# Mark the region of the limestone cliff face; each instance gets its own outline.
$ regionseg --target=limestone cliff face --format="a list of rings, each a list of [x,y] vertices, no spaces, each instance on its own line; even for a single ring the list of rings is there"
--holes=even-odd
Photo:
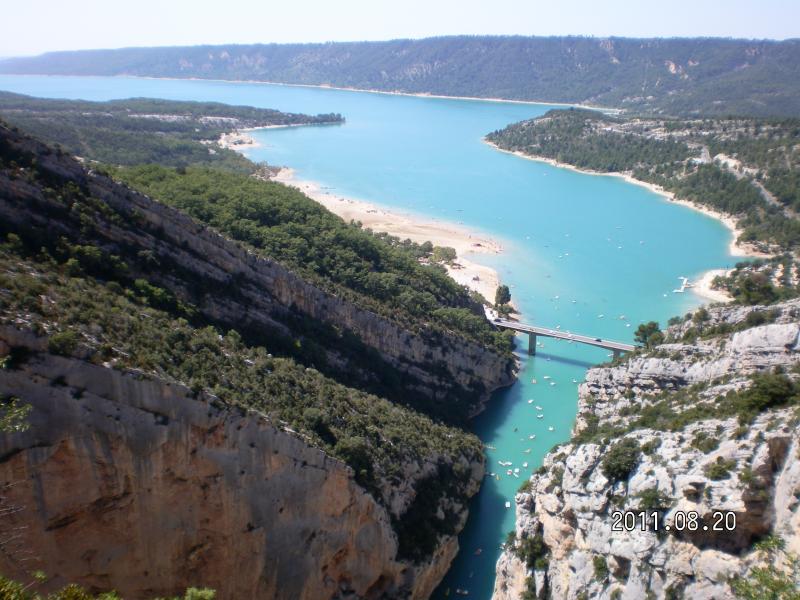
[[[795,408],[771,409],[759,415],[749,426],[741,427],[736,417],[714,416],[717,399],[729,392],[752,385],[748,375],[782,366],[788,373],[800,363],[800,301],[791,301],[777,307],[774,322],[695,342],[665,344],[643,356],[634,356],[621,365],[590,370],[579,390],[579,414],[575,434],[597,428],[624,432],[611,435],[610,445],[622,439],[636,440],[645,449],[627,480],[611,481],[603,474],[602,463],[611,446],[603,440],[584,443],[575,441],[553,449],[545,458],[543,470],[531,478],[529,491],[516,496],[516,539],[540,538],[549,552],[547,568],[530,568],[511,551],[505,551],[498,563],[494,600],[519,599],[526,588],[540,598],[733,598],[727,578],[746,574],[758,559],[752,544],[767,535],[783,537],[788,551],[800,551],[800,435]],[[663,522],[670,522],[678,512],[694,511],[707,520],[717,511],[734,513],[737,523],[734,530],[666,532],[613,530],[612,511],[639,511],[644,497],[657,491],[664,508]],[[675,398],[669,409],[676,414],[706,404],[709,413],[676,430],[626,429],[641,413],[642,407],[652,406],[665,398]],[[763,308],[730,308],[710,309],[706,327],[741,327],[749,313]],[[689,322],[671,328],[668,338],[679,339],[693,324]],[[711,466],[725,464],[728,471],[714,475]],[[696,396],[679,397],[695,389]]]
[[[479,412],[491,391],[513,383],[514,361],[454,334],[443,334],[425,330],[415,331],[324,290],[273,261],[257,255],[176,210],[129,189],[100,174],[88,171],[74,159],[53,153],[40,144],[4,129],[2,143],[13,152],[35,152],[40,165],[51,177],[73,182],[112,209],[116,216],[95,222],[90,243],[126,257],[132,275],[142,277],[187,299],[209,318],[261,339],[306,337],[309,342],[321,341],[333,376],[344,373],[351,383],[406,402],[411,395],[423,398],[443,416],[452,412],[452,402],[460,402],[466,415]],[[75,239],[81,226],[74,210],[70,212],[37,183],[0,174],[0,217],[9,229],[34,228],[51,236]],[[403,383],[391,389],[384,387],[384,371],[391,371],[394,379]],[[146,252],[161,266],[153,268],[135,258]]]
[[[52,585],[75,582],[100,591],[113,587],[129,598],[167,596],[181,591],[190,584],[216,588],[220,598],[328,599],[428,598],[458,549],[455,537],[445,539],[429,562],[413,565],[396,559],[397,543],[389,512],[354,481],[352,469],[308,444],[299,434],[280,428],[261,415],[226,406],[211,396],[196,398],[184,386],[46,353],[44,340],[7,327],[0,334],[0,349],[27,347],[31,354],[18,368],[5,370],[0,378],[0,396],[15,395],[33,406],[28,432],[0,435],[0,477],[3,514],[0,572],[23,579],[36,568],[55,576]],[[483,473],[482,464],[474,464],[470,495],[476,491]],[[410,484],[397,500],[405,504],[415,491]],[[426,464],[406,467],[422,474]]]

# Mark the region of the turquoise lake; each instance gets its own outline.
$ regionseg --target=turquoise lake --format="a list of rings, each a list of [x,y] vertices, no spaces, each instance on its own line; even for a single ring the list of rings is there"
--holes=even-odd
[[[248,152],[251,158],[294,168],[299,179],[316,181],[335,194],[364,199],[390,207],[463,224],[499,240],[506,250],[501,256],[475,255],[472,259],[497,269],[527,321],[604,338],[630,342],[638,322],[656,320],[662,323],[702,303],[693,293],[672,293],[681,275],[694,279],[708,269],[730,267],[737,261],[727,252],[731,234],[720,223],[690,209],[669,203],[657,194],[614,177],[586,175],[499,152],[481,142],[484,135],[511,122],[544,114],[549,106],[478,101],[424,98],[263,84],[125,78],[0,76],[0,89],[39,96],[99,100],[134,97],[217,101],[308,113],[341,112],[348,121],[342,125],[262,130],[254,134],[262,145]],[[473,429],[487,446],[487,470],[499,474],[499,480],[489,476],[471,507],[470,519],[460,539],[461,552],[435,597],[453,597],[455,588],[468,589],[470,598],[488,600],[493,589],[495,565],[503,538],[514,526],[513,494],[554,444],[567,440],[576,414],[578,384],[589,366],[608,360],[606,351],[545,339],[535,358],[526,356],[527,339],[519,338],[520,375],[515,386],[495,393],[487,410],[473,421]],[[520,477],[509,476],[498,461],[512,461]]]

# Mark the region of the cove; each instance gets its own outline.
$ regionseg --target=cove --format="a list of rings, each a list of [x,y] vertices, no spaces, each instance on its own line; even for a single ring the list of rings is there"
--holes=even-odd
[[[0,76],[0,89],[37,96],[95,100],[135,97],[217,101],[309,113],[340,112],[348,119],[344,125],[263,130],[253,133],[262,146],[247,151],[250,158],[293,167],[299,179],[314,180],[335,194],[367,200],[407,212],[461,223],[499,240],[506,250],[500,255],[475,255],[470,257],[497,270],[527,322],[604,338],[631,341],[637,323],[680,315],[702,302],[690,293],[672,294],[680,275],[694,279],[707,269],[731,267],[737,260],[728,254],[729,232],[719,222],[615,177],[585,175],[496,151],[481,141],[485,134],[513,122],[545,113],[548,106],[403,96],[263,84],[207,81],[87,77]],[[473,429],[487,447],[487,470],[499,477],[488,477],[471,506],[470,520],[460,538],[461,551],[435,597],[454,597],[455,588],[468,589],[470,598],[489,599],[493,587],[495,563],[503,540],[514,524],[513,494],[555,444],[568,440],[577,407],[577,387],[589,366],[608,360],[606,351],[543,338],[536,357],[526,356],[527,339],[519,338],[520,373],[517,384],[495,393],[486,411],[474,420]]]

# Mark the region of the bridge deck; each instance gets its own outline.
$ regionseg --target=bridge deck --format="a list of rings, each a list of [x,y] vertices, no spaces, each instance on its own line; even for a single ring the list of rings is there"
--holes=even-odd
[[[494,320],[495,325],[502,328],[510,329],[535,336],[549,337],[553,338],[566,340],[612,350],[616,353],[623,352],[629,352],[635,350],[636,346],[631,344],[610,340],[606,340],[599,338],[552,329],[530,325],[502,319]],[[531,353],[535,353],[535,349],[531,349]]]

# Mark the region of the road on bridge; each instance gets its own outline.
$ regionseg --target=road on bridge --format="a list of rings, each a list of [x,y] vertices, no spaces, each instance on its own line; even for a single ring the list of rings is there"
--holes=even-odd
[[[529,334],[529,344],[528,353],[532,355],[536,354],[536,340],[537,336],[556,338],[603,348],[613,351],[615,359],[623,352],[629,352],[636,349],[636,345],[578,334],[521,323],[503,319],[496,319],[492,322],[499,327]]]

